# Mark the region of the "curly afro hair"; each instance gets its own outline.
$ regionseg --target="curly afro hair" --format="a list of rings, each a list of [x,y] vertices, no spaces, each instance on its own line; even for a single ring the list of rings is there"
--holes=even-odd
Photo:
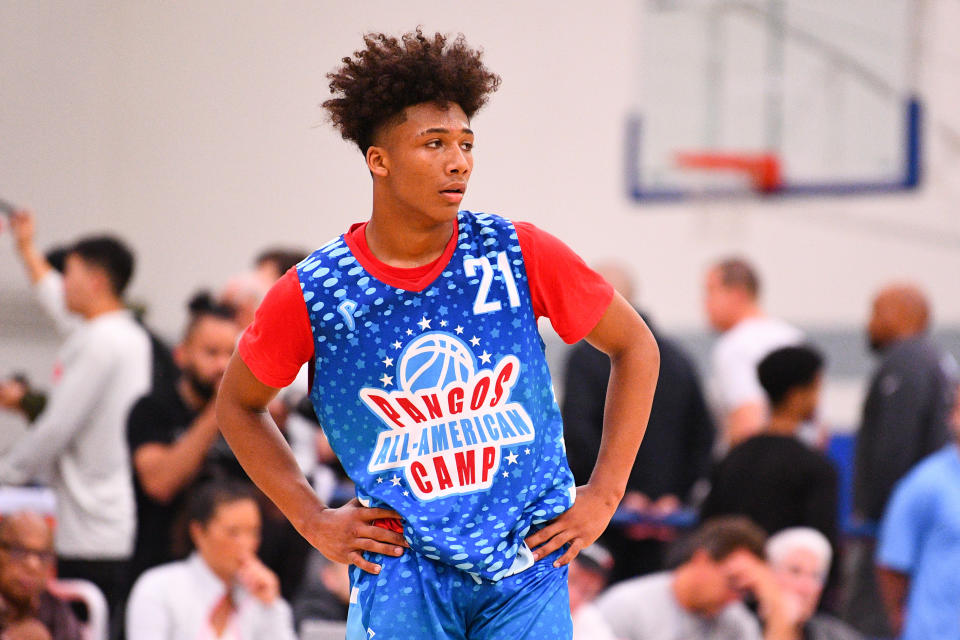
[[[400,39],[381,33],[369,33],[364,36],[365,47],[342,60],[343,66],[328,75],[331,93],[335,96],[322,104],[344,139],[356,144],[364,154],[371,145],[377,129],[409,106],[426,102],[457,103],[469,119],[485,104],[489,95],[500,85],[500,77],[487,69],[482,62],[482,51],[469,48],[461,33],[452,41],[438,32],[431,38],[424,35],[419,27],[415,32],[404,34]]]

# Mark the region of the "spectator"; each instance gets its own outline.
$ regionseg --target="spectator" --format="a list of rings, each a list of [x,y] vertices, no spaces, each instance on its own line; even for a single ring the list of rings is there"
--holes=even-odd
[[[83,319],[66,305],[63,277],[67,255],[72,247],[58,246],[44,254],[40,253],[35,244],[35,223],[33,214],[25,210],[13,213],[11,227],[17,249],[39,304],[61,334],[67,336],[83,324]],[[176,378],[178,373],[168,346],[149,327],[143,326],[150,340],[152,355],[151,386],[170,382]],[[23,410],[29,419],[43,398],[28,394],[24,406],[18,408]],[[143,308],[133,310],[137,321],[142,323]]]
[[[350,584],[348,566],[330,561],[316,550],[312,550],[308,560],[307,576],[293,605],[293,610],[296,628],[300,629],[304,620],[321,620],[346,622],[350,597]]]
[[[712,358],[714,391],[719,408],[724,448],[733,446],[760,431],[767,421],[767,406],[763,391],[757,378],[756,367],[764,356],[778,347],[801,343],[804,335],[796,328],[781,320],[767,316],[759,305],[760,281],[753,267],[742,258],[728,258],[717,263],[707,272],[705,283],[705,306],[710,326],[721,334],[713,349]]]
[[[765,533],[742,516],[709,520],[686,541],[680,564],[675,570],[632,579],[615,585],[599,598],[598,605],[617,637],[627,640],[716,640],[787,639],[793,625],[774,577],[763,561]],[[766,631],[762,635],[758,622],[741,601],[748,593],[756,598],[766,617]]]
[[[958,388],[952,416],[954,442],[926,458],[897,485],[883,518],[877,550],[878,582],[894,633],[902,633],[903,640],[960,638],[960,616],[957,611],[960,599],[960,454],[960,390]]]
[[[704,519],[719,515],[746,515],[771,534],[789,527],[806,526],[815,528],[832,541],[836,541],[836,522],[838,491],[837,473],[831,463],[822,453],[812,450],[795,437],[800,425],[812,417],[818,404],[822,377],[823,359],[817,351],[806,345],[778,349],[766,356],[758,367],[759,380],[769,399],[771,414],[764,433],[752,436],[732,449],[715,469],[710,493],[702,506],[701,514]]]
[[[867,330],[870,346],[882,359],[870,382],[856,443],[853,489],[854,517],[873,524],[880,519],[894,485],[920,460],[949,441],[948,417],[951,397],[956,381],[957,364],[950,355],[935,345],[926,333],[930,322],[930,307],[924,295],[916,286],[896,284],[882,289],[875,297]],[[846,620],[868,635],[890,635],[875,579],[874,566],[875,545],[868,541],[859,541],[851,547],[850,561],[853,578],[844,611]]]
[[[646,314],[640,313],[654,335],[661,354],[660,376],[646,432],[627,484],[623,507],[660,517],[673,512],[689,499],[694,484],[707,475],[714,430],[693,362],[678,345],[658,332]],[[566,366],[562,412],[568,461],[578,485],[586,484],[593,470],[600,444],[610,367],[609,357],[582,340],[570,350]],[[652,534],[661,532],[639,527],[622,528],[611,526],[602,539],[617,559],[612,578],[615,581],[662,569],[664,543]],[[598,267],[597,271],[629,302],[635,294],[633,280],[622,264],[610,263]]]
[[[127,637],[136,640],[178,640],[183,638],[224,637],[242,640],[294,640],[290,607],[280,596],[279,581],[255,556],[260,537],[260,515],[254,495],[247,485],[236,483],[217,483],[204,485],[193,494],[188,508],[190,536],[197,550],[189,558],[150,569],[139,578],[131,593],[126,614]]]
[[[571,610],[573,621],[573,640],[615,640],[615,636],[601,613],[594,603],[595,598],[601,593],[608,583],[615,559],[607,550],[595,542],[582,550],[569,566],[568,580]]]
[[[238,333],[231,308],[215,303],[208,295],[200,294],[190,302],[190,318],[182,341],[174,351],[181,373],[178,380],[155,388],[135,404],[128,419],[127,436],[134,471],[138,517],[137,535],[130,575],[130,583],[146,569],[175,559],[172,530],[183,509],[188,489],[197,477],[208,458],[209,450],[219,437],[214,408],[217,388],[235,345]]]
[[[272,283],[277,280],[291,268],[308,256],[310,252],[297,248],[273,247],[260,253],[255,260],[255,271],[262,275],[264,279]]]
[[[220,295],[221,301],[235,309],[237,322],[242,332],[253,320],[255,312],[263,298],[272,285],[291,268],[307,256],[308,252],[293,248],[274,247],[265,250],[256,257],[253,270],[238,274],[229,280]]]
[[[151,373],[151,347],[148,335],[123,306],[122,294],[133,273],[134,256],[122,242],[112,237],[93,237],[80,240],[66,253],[61,302],[65,310],[80,315],[81,323],[71,332],[60,352],[54,387],[44,411],[25,434],[0,459],[0,483],[23,484],[47,474],[57,499],[57,524],[55,542],[61,576],[86,579],[97,584],[112,607],[122,599],[126,564],[133,550],[136,512],[131,469],[124,438],[127,415],[135,400],[149,390]]]
[[[862,635],[830,615],[815,612],[831,565],[832,552],[830,543],[824,535],[814,529],[803,527],[783,529],[768,540],[766,547],[768,561],[784,593],[785,606],[792,607],[796,625],[789,637],[793,640],[864,640]]]
[[[933,343],[927,335],[930,317],[928,301],[920,290],[910,285],[894,285],[881,290],[874,300],[868,331],[871,349],[883,358],[872,378],[864,407],[857,443],[854,488],[854,508],[858,516],[868,520],[879,520],[895,483],[923,457],[938,449],[949,440],[948,418],[952,391],[956,383],[957,365],[951,356]]]
[[[67,603],[50,593],[46,587],[53,575],[54,559],[52,531],[42,517],[29,511],[6,516],[0,523],[0,637],[49,638],[53,640],[82,640],[82,629]]]

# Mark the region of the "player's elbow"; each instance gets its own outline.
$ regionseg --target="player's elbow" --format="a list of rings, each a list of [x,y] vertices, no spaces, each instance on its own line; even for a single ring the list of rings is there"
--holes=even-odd
[[[652,333],[646,325],[641,322],[632,333],[632,337],[622,355],[629,358],[645,371],[651,374],[654,380],[658,377],[660,365],[660,349]]]

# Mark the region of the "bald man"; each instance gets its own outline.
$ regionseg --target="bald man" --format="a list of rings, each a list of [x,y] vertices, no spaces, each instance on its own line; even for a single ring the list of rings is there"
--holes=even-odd
[[[929,303],[921,290],[913,284],[895,283],[880,290],[875,297],[867,330],[870,348],[882,358],[870,382],[857,439],[854,475],[854,515],[865,522],[879,521],[895,484],[921,459],[943,446],[950,439],[949,415],[958,367],[951,356],[933,343],[927,334],[931,315]],[[845,607],[845,618],[867,635],[886,636],[890,633],[874,579],[872,543],[863,543],[850,547],[854,578]]]
[[[21,512],[3,518],[0,522],[0,638],[23,639],[82,640],[80,625],[67,604],[57,598],[47,590],[48,581],[52,577],[54,557],[52,531],[41,516],[29,512]]]
[[[879,520],[894,485],[916,462],[949,441],[949,414],[958,366],[952,357],[934,344],[927,335],[930,319],[930,307],[922,291],[911,284],[893,284],[882,289],[874,298],[868,333],[870,348],[883,358],[872,379],[864,406],[856,450],[854,510],[865,520]]]

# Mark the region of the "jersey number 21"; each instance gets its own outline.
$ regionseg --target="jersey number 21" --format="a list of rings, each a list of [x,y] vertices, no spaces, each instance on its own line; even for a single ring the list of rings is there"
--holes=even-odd
[[[473,311],[475,315],[483,314],[500,310],[502,306],[500,300],[488,300],[494,275],[493,266],[489,258],[485,256],[476,258],[472,257],[463,259],[466,277],[474,277],[480,268],[480,281],[473,307]],[[496,267],[500,272],[502,280],[506,288],[510,307],[518,307],[520,303],[519,294],[506,252],[502,251],[497,254]]]

